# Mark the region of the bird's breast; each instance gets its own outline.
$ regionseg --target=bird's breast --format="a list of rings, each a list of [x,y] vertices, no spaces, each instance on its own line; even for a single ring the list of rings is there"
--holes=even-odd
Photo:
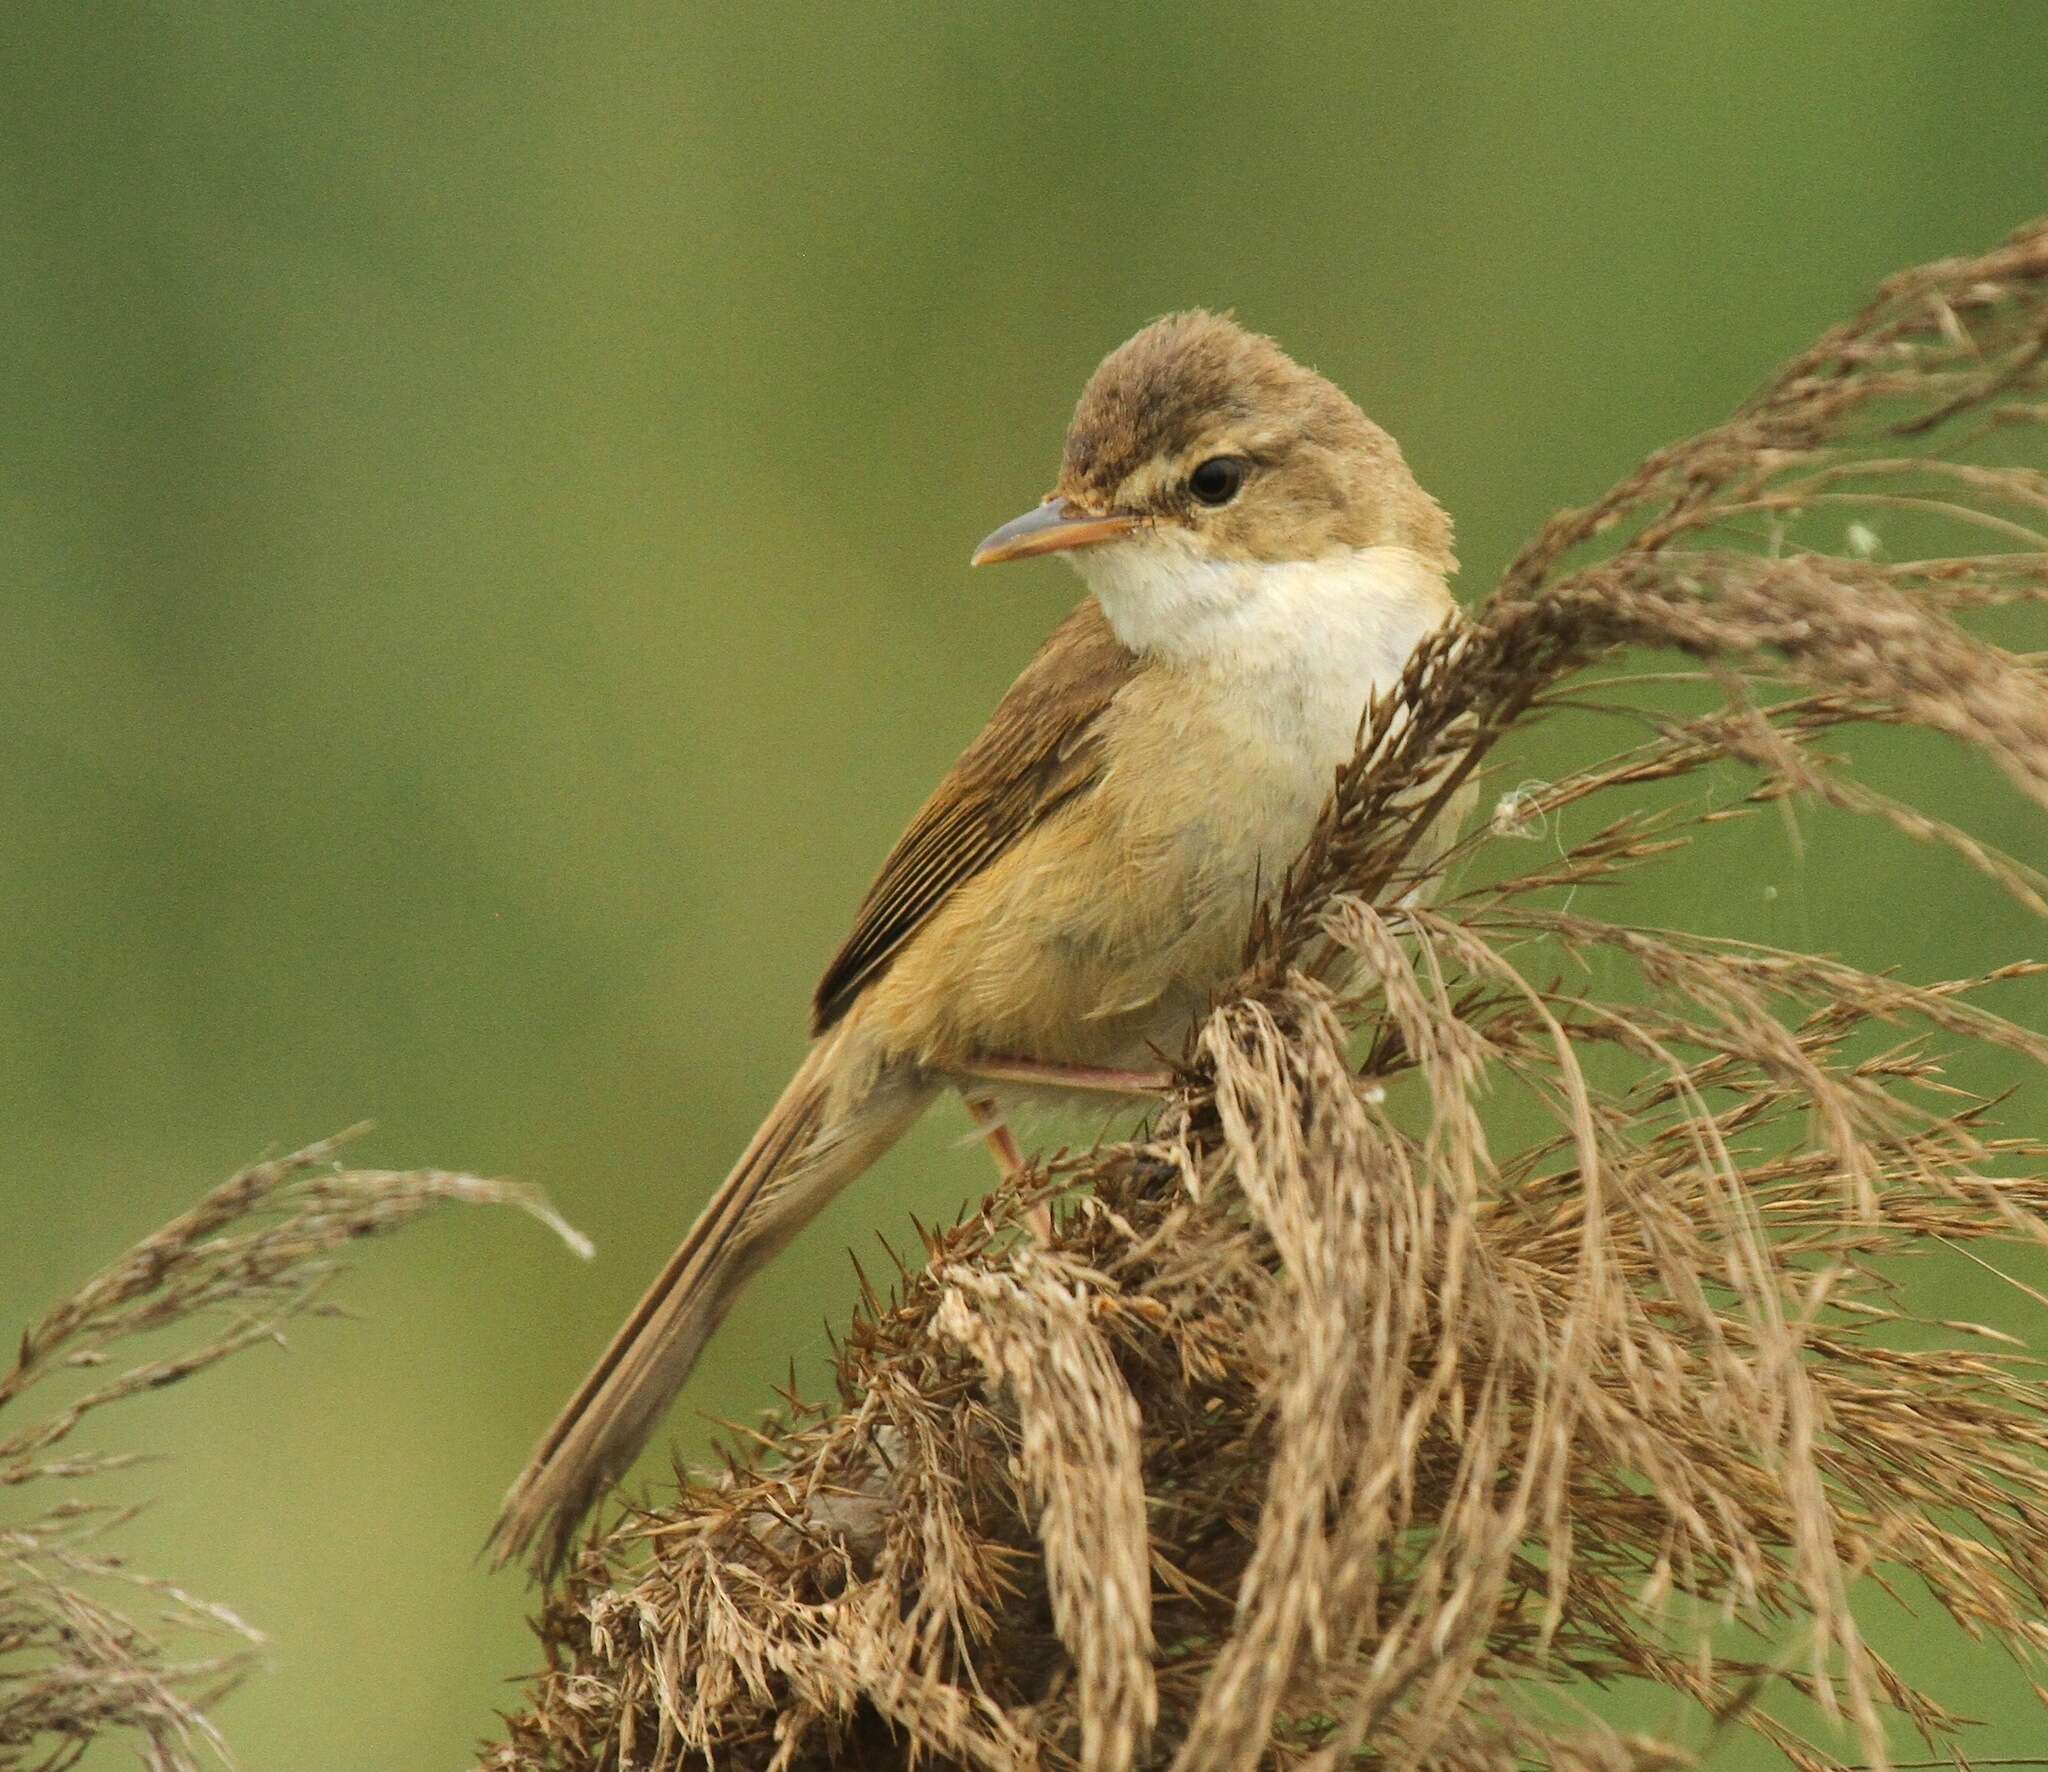
[[[1276,891],[1311,833],[1372,696],[1395,683],[1415,644],[1451,610],[1444,593],[1387,611],[1358,605],[1355,588],[1307,586],[1304,594],[1349,592],[1336,613],[1283,602],[1270,617],[1237,623],[1227,650],[1147,659],[1103,718],[1099,779],[957,892],[878,987],[873,1007],[927,1063],[978,1054],[1089,1064],[1142,1062],[1148,1044],[1177,1050],[1189,1022],[1237,973],[1256,903]]]

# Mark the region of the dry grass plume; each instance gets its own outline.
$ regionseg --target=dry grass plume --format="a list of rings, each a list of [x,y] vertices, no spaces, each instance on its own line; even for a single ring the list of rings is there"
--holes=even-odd
[[[1654,456],[1593,506],[1559,515],[1511,564],[1468,635],[1428,653],[1367,727],[1277,911],[1251,938],[1243,982],[1186,1053],[1177,1095],[1140,1137],[1046,1165],[928,1244],[926,1269],[865,1309],[843,1340],[833,1403],[785,1410],[726,1473],[619,1519],[545,1600],[542,1670],[485,1763],[503,1771],[914,1765],[1244,1772],[1261,1765],[1475,1768],[1676,1766],[1730,1730],[1754,1731],[1800,1768],[1883,1763],[1898,1720],[1946,1756],[1963,1727],[1941,1696],[1898,1679],[1858,1628],[1858,1584],[1901,1581],[2039,1674],[2048,1637],[2048,1428],[2038,1367],[1996,1335],[1952,1324],[1918,1335],[1892,1259],[1936,1247],[2048,1241],[2048,1165],[1943,1073],[1973,1046],[2048,1064],[2048,1038],[1985,1005],[1985,989],[2035,969],[1919,984],[1822,957],[1603,918],[1638,869],[1715,866],[1700,838],[1721,821],[1807,799],[1943,843],[2038,911],[2040,875],[1854,774],[1829,740],[1846,725],[1903,727],[1968,746],[2048,809],[2048,686],[2042,661],[1972,636],[1958,614],[2047,596],[2048,224],[1990,251],[1902,274],[1720,426]],[[1498,750],[1535,719],[1586,705],[1621,714],[1639,738],[1555,781],[1518,789]],[[1431,908],[1410,902],[1412,838],[1475,771],[1499,810],[1470,833]],[[1574,1700],[1584,1679],[1637,1682],[1697,1706],[1683,1740],[1624,1735]],[[1019,1231],[1037,1200],[1059,1214],[1049,1246]],[[1658,653],[1656,687],[1622,673],[1625,648]],[[1571,812],[1569,845],[1515,840]],[[1668,789],[1711,770],[1729,796]]]
[[[581,1245],[530,1189],[445,1172],[344,1171],[333,1160],[346,1135],[243,1170],[57,1303],[23,1333],[12,1370],[0,1371],[0,1772],[54,1772],[77,1763],[95,1741],[127,1746],[151,1772],[177,1772],[230,1758],[207,1709],[255,1665],[265,1638],[232,1611],[132,1568],[119,1550],[119,1532],[135,1510],[94,1499],[95,1479],[133,1466],[147,1455],[134,1450],[76,1453],[67,1443],[82,1424],[128,1399],[185,1381],[251,1346],[276,1341],[293,1318],[332,1311],[325,1295],[345,1245],[401,1226],[441,1201],[518,1204]]]

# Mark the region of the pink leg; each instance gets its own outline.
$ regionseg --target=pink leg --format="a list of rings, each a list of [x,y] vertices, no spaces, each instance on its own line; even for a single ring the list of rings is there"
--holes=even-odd
[[[1169,1093],[1173,1085],[1172,1073],[1164,1070],[1141,1070],[1063,1065],[1011,1058],[988,1058],[949,1067],[957,1074],[985,1081],[1129,1096],[1157,1096]]]
[[[1012,1180],[1024,1170],[1025,1162],[1021,1149],[996,1104],[985,1096],[962,1095],[970,1118],[974,1121],[1004,1180]]]
[[[962,1095],[970,1117],[978,1128],[1005,1181],[1014,1180],[1026,1167],[1020,1146],[995,1103],[984,1096]],[[1054,1233],[1052,1214],[1048,1206],[1041,1204],[1028,1210],[1028,1219],[1040,1243],[1050,1243]]]

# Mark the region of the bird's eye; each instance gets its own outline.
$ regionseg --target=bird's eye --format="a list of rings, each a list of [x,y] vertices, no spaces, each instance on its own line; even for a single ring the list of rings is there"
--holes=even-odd
[[[1187,482],[1189,491],[1198,502],[1211,507],[1221,506],[1231,501],[1242,487],[1249,472],[1249,463],[1241,457],[1225,455],[1211,458],[1203,462],[1192,471]]]

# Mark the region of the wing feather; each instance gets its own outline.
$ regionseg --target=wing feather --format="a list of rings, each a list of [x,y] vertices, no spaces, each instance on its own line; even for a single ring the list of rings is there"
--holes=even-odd
[[[848,938],[825,972],[814,998],[812,1032],[820,1035],[834,1025],[955,890],[989,866],[1017,839],[1100,778],[1102,716],[1135,669],[1135,656],[1117,639],[1093,598],[1087,599],[1055,630],[900,839],[864,900]]]

